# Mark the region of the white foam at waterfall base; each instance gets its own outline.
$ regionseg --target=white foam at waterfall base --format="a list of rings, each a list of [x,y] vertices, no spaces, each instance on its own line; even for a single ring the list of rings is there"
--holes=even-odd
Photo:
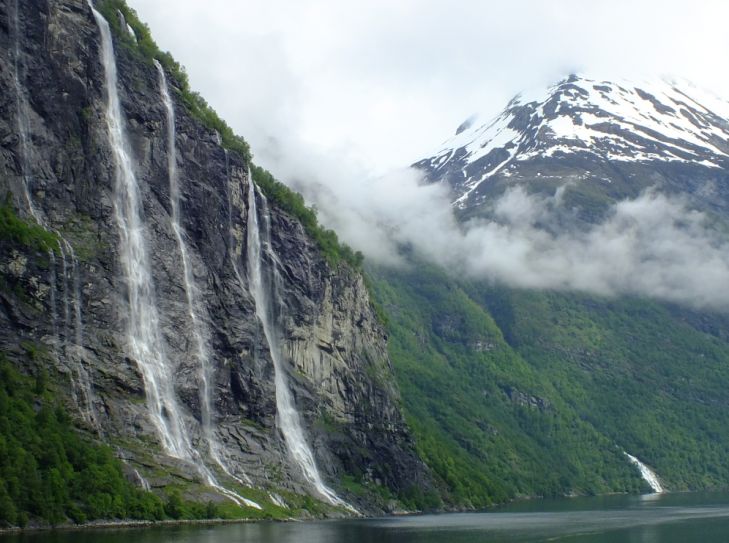
[[[624,453],[631,463],[638,468],[642,477],[648,484],[656,494],[665,492],[657,475],[647,466],[637,458],[624,451]]]
[[[155,65],[159,74],[160,92],[166,112],[167,128],[167,156],[171,211],[170,220],[177,243],[183,270],[183,279],[189,317],[192,329],[195,348],[195,354],[199,364],[200,393],[202,428],[211,458],[228,475],[241,484],[252,484],[245,475],[246,482],[234,475],[225,463],[221,455],[219,444],[215,436],[213,424],[213,394],[214,372],[208,340],[209,334],[203,318],[199,313],[202,307],[199,298],[197,285],[193,273],[184,231],[180,221],[180,195],[176,151],[176,121],[174,108],[164,70],[159,62],[155,60]],[[232,492],[241,501],[251,507],[262,509],[258,504]],[[212,486],[221,487],[218,482],[211,478]]]
[[[279,427],[290,454],[306,479],[314,488],[319,495],[333,505],[344,507],[356,513],[355,509],[340,498],[329,488],[325,485],[320,475],[311,450],[305,439],[299,415],[290,392],[282,362],[279,333],[273,303],[279,303],[278,294],[280,292],[281,280],[277,267],[278,260],[271,245],[270,230],[270,215],[265,197],[260,193],[262,214],[264,225],[260,227],[256,201],[256,189],[249,172],[248,211],[247,234],[249,287],[256,306],[256,314],[261,322],[274,367],[276,403]],[[264,251],[268,261],[268,267],[264,270]]]

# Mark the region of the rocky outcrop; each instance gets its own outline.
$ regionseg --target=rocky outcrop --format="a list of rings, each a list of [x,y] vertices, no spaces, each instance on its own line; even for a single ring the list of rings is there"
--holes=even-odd
[[[5,0],[0,3],[0,83],[5,90],[0,97],[0,192],[9,193],[20,215],[58,233],[66,250],[51,255],[5,242],[0,256],[2,347],[19,365],[47,364],[67,391],[67,399],[83,427],[116,447],[121,456],[157,487],[179,478],[195,480],[187,467],[164,455],[145,403],[145,384],[137,362],[128,356],[126,333],[127,305],[119,258],[119,239],[113,211],[114,164],[104,116],[105,90],[98,29],[85,0]],[[373,311],[361,276],[346,265],[330,266],[296,219],[271,204],[272,242],[284,281],[280,322],[286,373],[311,447],[324,479],[362,511],[376,511],[379,505],[345,492],[338,482],[345,475],[364,484],[381,485],[397,495],[418,484],[429,485],[427,470],[417,457],[401,412],[387,352],[385,334]],[[259,488],[310,493],[277,428],[273,367],[246,278],[246,226],[249,171],[243,157],[222,148],[219,134],[201,125],[173,95],[177,117],[177,147],[181,206],[180,213],[209,342],[214,370],[213,421],[222,456],[233,474]],[[164,109],[155,67],[132,46],[117,44],[121,100],[143,203],[145,230],[166,357],[174,370],[176,391],[193,444],[206,456],[201,430],[200,375],[184,287],[181,257],[171,224]],[[48,355],[31,359],[20,345],[39,345]]]

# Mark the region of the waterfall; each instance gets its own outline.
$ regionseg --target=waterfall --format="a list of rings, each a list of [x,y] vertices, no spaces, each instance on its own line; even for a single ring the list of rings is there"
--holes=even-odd
[[[64,318],[64,332],[63,330],[64,343],[67,347],[70,327],[70,309],[68,291],[68,267],[65,248],[63,243],[59,243],[59,250],[61,259],[61,263],[62,281],[61,279],[63,301],[62,305]]]
[[[263,222],[263,228],[260,227],[256,200],[256,189],[249,172],[247,239],[248,275],[250,292],[255,302],[257,316],[261,322],[274,367],[275,393],[279,427],[289,452],[307,480],[321,496],[333,505],[342,506],[354,511],[352,507],[338,497],[322,480],[311,450],[305,439],[299,415],[290,392],[282,363],[281,340],[276,320],[277,313],[274,304],[283,305],[278,296],[281,289],[281,278],[277,268],[280,263],[273,250],[270,234],[270,214],[265,196],[260,194]],[[264,254],[267,261],[267,266],[264,266]]]
[[[13,57],[14,67],[13,71],[17,114],[17,124],[19,148],[18,154],[20,159],[20,164],[23,193],[30,215],[41,225],[40,217],[31,196],[30,187],[29,138],[30,131],[29,106],[21,82],[21,52],[20,48],[21,36],[19,13],[19,0],[15,0],[14,5],[13,23],[14,37],[14,53]]]
[[[30,127],[29,104],[21,83],[21,35],[19,11],[19,0],[15,0],[13,16],[14,50],[13,61],[15,66],[13,71],[17,114],[17,126],[19,141],[18,153],[21,172],[23,194],[28,212],[38,225],[54,233],[59,241],[59,251],[61,259],[61,287],[63,315],[63,341],[64,353],[68,358],[70,342],[70,329],[74,328],[73,342],[79,349],[82,344],[83,338],[80,279],[77,257],[70,243],[56,230],[49,226],[41,212],[36,206],[31,195]],[[83,417],[87,422],[95,424],[95,418],[93,414],[92,390],[88,374],[79,355],[77,362],[72,370],[77,374],[76,380],[72,377],[74,389],[78,390],[84,398],[83,404],[77,399],[77,404]],[[51,249],[49,255],[51,266],[50,302],[52,315],[53,334],[60,346],[60,338],[58,322],[58,277],[56,256]],[[73,293],[70,288],[69,275],[73,284]],[[70,313],[73,304],[73,317]]]
[[[623,451],[631,463],[638,468],[642,477],[648,484],[652,488],[653,492],[657,494],[665,492],[656,473],[654,472],[637,458],[624,451]]]
[[[119,18],[120,28],[125,29],[136,45],[137,41],[136,34],[131,26],[127,21],[123,13],[119,10],[117,10],[117,14]]]
[[[158,70],[161,96],[166,109],[168,174],[170,191],[171,213],[171,224],[177,243],[181,258],[188,313],[192,328],[196,357],[199,363],[200,393],[202,431],[208,446],[209,453],[213,461],[227,474],[242,484],[252,484],[246,475],[245,482],[233,475],[223,460],[220,451],[220,446],[214,433],[213,408],[213,400],[215,376],[208,340],[209,332],[202,317],[197,313],[201,305],[197,286],[193,273],[184,231],[180,221],[180,197],[176,155],[176,123],[174,105],[171,98],[165,73],[160,63],[155,60],[155,65]]]
[[[224,149],[226,169],[227,189],[228,220],[229,246],[229,254],[233,271],[236,277],[240,289],[245,293],[245,284],[238,263],[242,253],[242,237],[234,228],[232,205],[234,196],[239,202],[241,199],[240,188],[240,184],[232,184],[230,181],[230,171],[228,150]],[[231,189],[235,189],[237,194],[233,194]],[[250,179],[250,170],[247,177]]]
[[[50,300],[52,323],[52,333],[57,340],[59,336],[58,325],[57,302],[57,277],[55,253],[52,250],[48,252],[50,260]]]
[[[56,231],[51,229],[59,237],[59,251],[61,259],[61,285],[63,316],[63,347],[66,360],[77,360],[71,369],[71,378],[74,390],[75,402],[78,407],[83,419],[94,426],[98,427],[93,409],[93,396],[90,378],[83,364],[81,355],[82,341],[82,322],[80,302],[80,283],[77,259],[71,244]]]
[[[151,491],[151,486],[149,482],[141,475],[137,469],[133,469],[133,473],[138,484],[143,490],[147,491]]]
[[[107,93],[106,114],[107,131],[115,165],[114,214],[120,237],[120,258],[127,286],[128,317],[127,338],[131,355],[142,370],[150,415],[162,439],[164,448],[175,457],[192,461],[191,446],[183,426],[182,417],[175,395],[173,384],[173,375],[164,353],[146,246],[136,177],[128,149],[117,86],[117,72],[110,29],[107,22],[88,0],[101,34],[101,51]]]
[[[183,421],[183,415],[174,390],[174,376],[164,350],[146,245],[141,210],[139,189],[127,142],[117,84],[117,71],[110,28],[106,20],[93,6],[91,0],[87,1],[101,33],[101,58],[104,69],[107,94],[106,113],[107,130],[115,166],[114,213],[120,236],[120,258],[127,286],[128,308],[127,339],[131,356],[137,363],[143,375],[150,416],[161,438],[164,450],[169,454],[194,466],[207,485],[239,504],[260,509],[259,505],[221,486],[193,447]]]

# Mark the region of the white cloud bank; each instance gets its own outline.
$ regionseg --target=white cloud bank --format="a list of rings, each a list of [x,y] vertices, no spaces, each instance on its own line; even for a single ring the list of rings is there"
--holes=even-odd
[[[453,216],[447,191],[443,185],[422,185],[418,171],[408,169],[361,184],[354,192],[352,185],[319,186],[313,192],[310,185],[301,186],[318,205],[323,221],[336,229],[344,240],[361,250],[371,259],[389,265],[401,265],[398,249],[406,245],[455,274],[492,281],[519,288],[573,290],[611,296],[629,294],[646,296],[703,309],[729,310],[729,238],[712,226],[704,214],[690,209],[683,200],[648,191],[635,199],[622,201],[613,206],[602,223],[580,230],[556,224],[557,215],[568,211],[562,208],[563,188],[550,198],[529,195],[521,188],[510,189],[494,203],[494,220],[476,219],[460,225]]]

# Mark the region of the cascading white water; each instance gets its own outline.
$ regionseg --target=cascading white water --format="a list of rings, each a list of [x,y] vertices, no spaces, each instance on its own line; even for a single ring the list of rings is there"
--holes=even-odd
[[[63,302],[64,328],[63,333],[64,341],[67,346],[68,342],[70,325],[70,308],[68,292],[68,267],[65,248],[65,244],[59,242],[59,249],[61,260],[61,265],[62,281],[61,279]]]
[[[61,286],[63,314],[63,343],[64,353],[67,360],[76,360],[71,369],[71,376],[76,404],[84,420],[92,425],[97,426],[93,408],[93,396],[90,378],[81,358],[82,332],[82,322],[80,304],[80,282],[76,255],[70,243],[57,232],[53,230],[59,238],[59,251],[61,259]],[[73,291],[70,289],[73,282]]]
[[[58,340],[59,335],[58,324],[57,297],[57,278],[55,254],[53,250],[49,251],[50,264],[50,300],[52,324],[52,332],[55,339]]]
[[[15,0],[14,5],[13,23],[14,29],[14,71],[13,69],[17,115],[17,125],[19,141],[19,150],[23,193],[30,215],[40,224],[39,214],[32,199],[29,184],[30,184],[29,143],[30,126],[28,102],[21,84],[21,52],[20,48],[21,38],[19,11],[19,0]]]
[[[82,344],[83,328],[82,324],[80,278],[77,258],[71,245],[59,232],[48,225],[41,211],[35,204],[31,195],[30,138],[30,121],[28,101],[21,83],[21,36],[19,10],[19,0],[15,0],[13,18],[14,42],[14,80],[17,114],[17,125],[19,140],[19,153],[23,193],[29,213],[38,225],[54,233],[59,241],[59,251],[61,259],[61,287],[63,314],[63,345],[67,355],[70,343],[70,328],[74,326],[74,337],[75,345],[80,348]],[[80,356],[74,367],[77,377],[74,388],[78,389],[84,397],[84,402],[77,402],[82,415],[88,422],[94,422],[91,383]],[[54,336],[60,345],[60,340],[57,311],[58,307],[58,275],[56,267],[57,263],[54,251],[50,250],[49,255],[51,263],[51,275],[50,298]],[[73,293],[69,285],[69,275],[74,283]],[[71,314],[71,305],[73,305],[73,318]]]
[[[229,244],[229,255],[233,271],[241,290],[245,292],[246,284],[243,279],[238,262],[242,253],[242,237],[238,238],[236,237],[240,233],[234,228],[233,211],[233,202],[234,196],[231,189],[236,189],[238,192],[235,199],[242,199],[240,192],[240,185],[231,183],[230,176],[229,154],[227,149],[224,150],[226,170],[227,188],[228,220]]]
[[[160,89],[162,100],[165,106],[167,121],[167,149],[171,210],[171,225],[176,239],[182,262],[184,287],[187,301],[188,314],[192,327],[194,343],[199,366],[201,414],[203,434],[208,445],[209,453],[212,459],[227,474],[242,484],[252,484],[246,475],[245,482],[233,474],[224,461],[220,452],[220,446],[214,433],[213,408],[213,385],[215,378],[208,339],[209,333],[204,321],[198,312],[201,306],[196,282],[194,278],[184,231],[180,221],[180,198],[176,151],[176,123],[174,105],[171,98],[165,73],[160,63],[155,60],[155,64],[159,74]]]
[[[247,228],[248,272],[249,288],[256,305],[256,314],[261,322],[274,367],[275,391],[279,428],[283,436],[289,452],[307,480],[321,496],[333,505],[342,506],[354,511],[352,507],[336,495],[322,480],[311,450],[305,439],[299,415],[290,392],[282,363],[281,340],[276,320],[277,313],[274,304],[282,305],[278,297],[281,287],[281,278],[277,268],[278,260],[271,244],[270,229],[270,216],[265,196],[260,194],[263,223],[263,228],[260,227],[256,198],[256,189],[249,171],[248,212]],[[264,252],[268,263],[264,263]]]
[[[143,374],[150,415],[162,439],[164,448],[175,457],[192,461],[191,446],[184,430],[181,413],[175,396],[172,373],[164,352],[153,288],[142,220],[138,186],[127,143],[117,85],[117,72],[112,39],[108,22],[87,0],[101,33],[101,53],[104,70],[107,96],[106,111],[107,130],[115,168],[114,213],[120,237],[120,258],[127,287],[128,312],[127,337],[131,356],[138,364]]]
[[[139,485],[143,490],[147,491],[151,491],[151,486],[147,480],[141,475],[137,469],[133,469],[133,472],[136,479]]]
[[[624,453],[631,463],[635,465],[639,470],[642,477],[648,484],[656,494],[665,492],[656,473],[654,472],[637,458],[624,451]]]
[[[129,308],[127,331],[130,353],[142,371],[150,416],[158,431],[164,448],[167,453],[194,466],[207,484],[236,503],[260,509],[259,505],[221,486],[193,447],[183,421],[182,413],[174,389],[172,371],[164,350],[144,234],[138,186],[128,147],[117,84],[117,70],[110,28],[106,20],[93,6],[91,0],[87,1],[101,33],[101,58],[104,69],[107,94],[106,113],[107,130],[115,167],[114,212],[120,236],[120,258],[126,282]]]

